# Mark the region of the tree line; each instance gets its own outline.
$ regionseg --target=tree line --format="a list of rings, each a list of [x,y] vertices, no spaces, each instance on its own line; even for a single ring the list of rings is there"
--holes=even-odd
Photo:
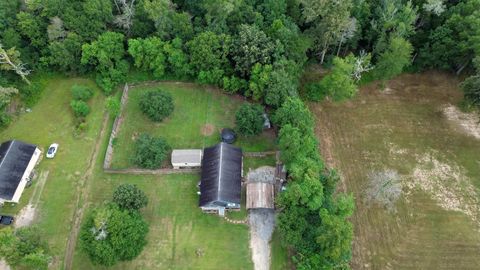
[[[156,79],[170,78],[192,80],[221,87],[225,92],[241,94],[276,111],[274,122],[280,126],[279,144],[291,181],[279,201],[280,213],[279,222],[285,244],[293,248],[295,255],[294,260],[299,269],[347,268],[351,255],[352,226],[347,219],[353,211],[353,198],[335,193],[338,176],[325,166],[318,152],[318,144],[313,132],[314,120],[300,98],[320,100],[326,97],[336,100],[348,99],[356,94],[359,84],[373,80],[388,80],[405,71],[419,71],[427,69],[441,69],[464,74],[468,77],[462,85],[466,98],[473,104],[480,104],[480,0],[233,0],[35,0],[31,1],[3,0],[0,4],[0,95],[1,124],[9,122],[8,116],[4,112],[12,96],[19,95],[25,102],[34,102],[42,87],[29,76],[53,71],[71,74],[94,74],[98,84],[108,96],[119,83],[124,82],[132,69],[146,72]],[[299,97],[300,77],[304,68],[310,62],[317,62],[331,69],[322,80],[305,86],[305,97]]]

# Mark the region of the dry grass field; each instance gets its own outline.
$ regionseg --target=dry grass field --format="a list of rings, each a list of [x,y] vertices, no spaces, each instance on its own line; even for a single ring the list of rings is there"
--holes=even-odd
[[[320,140],[322,153],[329,165],[338,169],[342,177],[341,189],[353,193],[356,200],[356,210],[351,220],[354,224],[353,269],[478,269],[480,264],[480,207],[479,199],[480,177],[480,126],[476,114],[464,114],[456,107],[463,97],[458,87],[459,80],[451,75],[430,72],[422,74],[406,74],[386,83],[384,91],[375,83],[363,87],[355,99],[344,103],[334,104],[328,101],[311,105],[311,109],[316,116],[317,122],[316,131]],[[397,179],[385,181],[372,191],[371,186],[376,176],[384,175],[388,171]],[[389,197],[392,207],[388,207],[384,200],[379,199],[386,191],[397,192],[394,196]],[[400,188],[395,191],[394,185]]]

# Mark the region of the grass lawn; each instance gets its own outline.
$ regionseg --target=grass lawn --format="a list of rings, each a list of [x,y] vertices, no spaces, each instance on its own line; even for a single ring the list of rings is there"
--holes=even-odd
[[[134,183],[146,192],[150,202],[143,213],[150,225],[150,230],[148,236],[148,243],[141,255],[133,261],[118,264],[111,269],[252,269],[253,267],[250,257],[248,227],[244,225],[237,225],[231,224],[214,215],[203,214],[198,207],[198,198],[196,186],[199,179],[199,175],[143,176],[97,174],[91,195],[92,207],[110,199],[114,188],[121,183]],[[94,267],[86,256],[77,246],[74,262],[74,269],[104,269],[101,267]],[[204,255],[198,256],[197,251]]]
[[[148,133],[152,135],[164,137],[173,148],[203,148],[219,143],[219,131],[224,127],[234,128],[235,113],[238,107],[245,102],[241,97],[222,94],[219,90],[188,83],[158,83],[158,86],[136,86],[129,91],[129,99],[125,108],[125,118],[118,135],[115,145],[114,155],[112,163],[112,168],[121,168],[132,167],[129,158],[134,151],[134,140],[140,133]],[[151,122],[139,109],[139,100],[143,91],[158,88],[173,94],[175,106],[174,111],[170,117],[160,123]],[[241,136],[235,144],[241,146],[244,151],[266,151],[275,149],[275,135],[271,132],[266,132],[262,135],[246,138]]]
[[[104,108],[104,98],[93,81],[85,79],[65,79],[61,77],[46,78],[46,87],[42,97],[36,105],[32,107],[32,112],[22,114],[6,129],[0,132],[1,141],[16,139],[36,144],[44,151],[51,143],[56,142],[60,144],[59,150],[56,157],[52,160],[43,159],[37,169],[40,174],[48,171],[48,176],[37,207],[38,218],[37,223],[49,245],[51,249],[51,253],[55,256],[53,268],[60,268],[65,250],[66,241],[71,225],[73,204],[78,181],[86,167],[101,125]],[[74,119],[69,105],[71,98],[70,89],[73,84],[85,84],[96,90],[94,98],[90,101],[91,113],[87,118],[88,128],[85,134],[78,138],[73,137],[74,127]],[[17,214],[21,208],[29,202],[32,193],[35,188],[36,181],[30,188],[26,189],[19,204],[15,206],[6,206],[0,209],[1,213]]]
[[[356,200],[356,209],[351,221],[355,224],[352,269],[476,269],[480,264],[480,241],[479,222],[480,210],[478,201],[480,186],[480,140],[468,134],[446,116],[445,108],[458,104],[462,97],[457,78],[447,74],[430,72],[423,74],[406,74],[386,83],[386,89],[382,91],[374,83],[363,87],[354,100],[335,104],[327,102],[310,105],[317,118],[317,132],[324,157],[329,165],[340,171],[343,181],[339,188],[352,192]],[[365,196],[371,173],[379,172],[392,169],[398,173],[402,187],[402,193],[395,205],[395,211],[389,211],[379,204],[365,201]]]

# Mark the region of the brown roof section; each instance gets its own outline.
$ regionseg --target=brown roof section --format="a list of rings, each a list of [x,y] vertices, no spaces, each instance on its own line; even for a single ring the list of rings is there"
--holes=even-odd
[[[256,182],[248,183],[246,190],[247,191],[246,198],[246,209],[258,208],[262,208],[273,209],[274,207],[274,187],[272,184],[268,183]]]

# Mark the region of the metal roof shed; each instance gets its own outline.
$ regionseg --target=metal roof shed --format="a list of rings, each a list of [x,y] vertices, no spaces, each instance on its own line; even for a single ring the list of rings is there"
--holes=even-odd
[[[246,206],[247,210],[250,209],[256,209],[261,208],[274,209],[274,188],[273,184],[269,183],[259,182],[247,183],[246,194]]]
[[[0,203],[9,202],[18,203],[31,174],[41,155],[41,151],[35,145],[29,144],[15,140],[5,142],[0,145]]]
[[[202,163],[199,206],[205,211],[217,211],[221,214],[221,210],[228,209],[240,209],[241,197],[242,159],[242,150],[229,144],[223,142],[212,147],[205,148]]]
[[[174,168],[174,169],[178,169],[182,167],[189,167],[187,168],[196,167],[200,167],[201,165],[202,158],[203,152],[201,149],[177,149],[172,151],[171,159],[171,163]]]

